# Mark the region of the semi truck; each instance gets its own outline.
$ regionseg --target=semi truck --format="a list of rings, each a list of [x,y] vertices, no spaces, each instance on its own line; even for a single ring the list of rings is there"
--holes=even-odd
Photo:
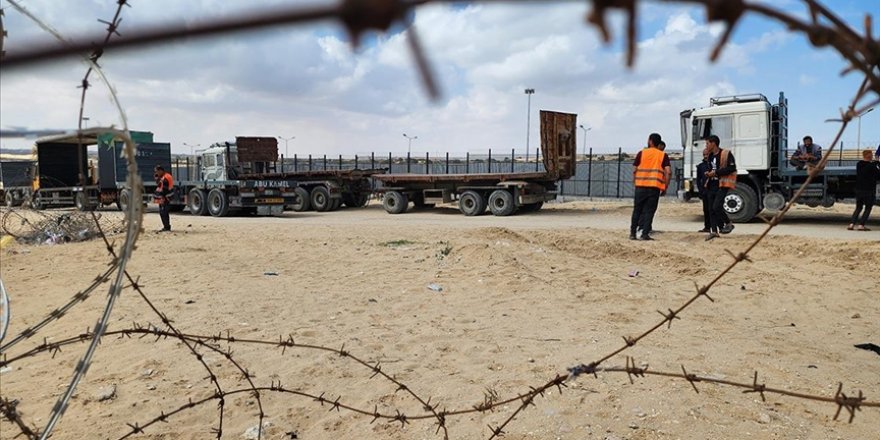
[[[508,216],[517,212],[538,211],[548,201],[556,199],[558,181],[575,176],[575,167],[577,115],[573,114],[541,110],[540,114],[541,134],[541,147],[545,172],[526,172],[434,175],[428,174],[380,174],[372,177],[381,184],[376,193],[381,194],[384,209],[391,214],[400,214],[406,212],[411,201],[415,208],[429,208],[438,203],[457,202],[459,210],[466,216],[482,215],[487,209],[496,216]]]
[[[91,129],[80,133],[72,132],[38,138],[35,143],[36,159],[28,168],[26,178],[19,175],[14,185],[4,187],[4,200],[7,206],[27,205],[35,209],[75,206],[78,210],[92,210],[99,206],[126,203],[131,191],[125,188],[127,173],[126,160],[119,155],[122,143],[115,140],[112,134],[102,133],[102,129]],[[152,143],[153,134],[149,132],[130,132],[137,145],[141,177],[144,182],[144,192],[148,194],[155,188],[152,169],[154,164],[170,165],[170,144]],[[97,145],[97,166],[89,157],[89,147]]]
[[[2,199],[5,206],[10,207],[21,205],[25,199],[27,190],[31,187],[33,169],[35,165],[35,161],[23,160],[16,161],[0,161],[0,199]]]
[[[777,100],[774,104],[762,94],[752,94],[715,97],[710,99],[709,107],[685,110],[680,113],[681,138],[684,152],[683,181],[678,197],[686,201],[697,196],[696,179],[696,167],[701,161],[706,138],[711,135],[719,136],[721,148],[731,150],[736,160],[737,170],[736,188],[729,191],[722,205],[732,222],[749,222],[762,210],[772,215],[783,208],[797,190],[807,179],[809,170],[796,168],[788,163],[793,150],[788,150],[788,101],[781,91]],[[839,200],[853,197],[856,178],[855,163],[830,162],[807,187],[798,202],[812,207],[819,206],[829,207]]]

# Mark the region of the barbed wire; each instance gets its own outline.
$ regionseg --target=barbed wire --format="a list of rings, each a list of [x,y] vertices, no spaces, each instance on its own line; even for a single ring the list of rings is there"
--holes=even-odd
[[[866,14],[864,35],[854,31],[829,10],[814,0],[802,0],[810,13],[810,20],[802,20],[764,5],[742,1],[683,0],[679,2],[704,5],[707,10],[708,20],[725,22],[726,28],[709,57],[717,60],[739,20],[748,13],[762,15],[780,22],[793,31],[804,34],[815,47],[831,46],[850,63],[841,75],[857,71],[864,75],[863,82],[851,103],[841,112],[843,121],[834,141],[816,169],[810,171],[807,180],[780,212],[767,221],[767,228],[740,253],[727,252],[734,260],[705,286],[695,283],[696,293],[678,308],[662,312],[663,320],[636,337],[623,336],[624,346],[588,363],[576,365],[530,391],[502,400],[494,393],[487,393],[481,402],[469,409],[436,411],[440,406],[421,399],[409,388],[383,372],[378,364],[372,366],[343,349],[299,344],[279,338],[279,342],[242,339],[185,335],[171,325],[171,320],[150,302],[139,283],[124,269],[143,223],[139,203],[132,203],[128,212],[126,242],[117,255],[105,235],[100,233],[118,269],[101,320],[86,333],[91,345],[77,366],[70,386],[52,410],[50,421],[39,438],[46,438],[63,413],[76,385],[86,372],[95,347],[103,335],[122,334],[107,331],[106,324],[125,278],[169,330],[140,329],[156,336],[173,337],[183,342],[208,371],[215,388],[215,393],[198,401],[192,401],[141,426],[134,424],[124,438],[142,432],[145,427],[166,419],[171,415],[213,400],[220,400],[220,427],[215,430],[219,439],[222,435],[224,397],[247,392],[258,398],[260,392],[272,391],[308,397],[337,410],[342,408],[406,425],[410,420],[435,419],[447,439],[446,417],[490,410],[514,402],[521,402],[502,423],[490,429],[490,440],[502,435],[509,424],[549,388],[556,387],[561,391],[566,382],[586,373],[595,375],[599,372],[626,373],[630,379],[650,375],[687,380],[697,392],[696,381],[738,387],[752,393],[772,393],[833,403],[837,406],[835,421],[845,408],[851,422],[862,407],[878,407],[878,402],[867,401],[860,390],[855,398],[844,394],[842,382],[834,397],[797,393],[759,385],[757,371],[751,384],[716,379],[690,374],[682,366],[682,373],[654,371],[636,367],[634,359],[627,357],[627,367],[599,367],[604,363],[627,350],[665,325],[670,329],[673,320],[681,318],[681,313],[703,296],[714,302],[708,291],[742,262],[750,261],[749,254],[785,216],[809,184],[823,169],[847,124],[863,110],[880,101],[863,102],[869,93],[880,95],[880,44],[871,34],[871,16]],[[396,414],[380,414],[376,411],[361,410],[324,397],[282,387],[280,383],[258,388],[250,379],[252,375],[226,351],[226,359],[238,368],[250,387],[225,392],[195,347],[211,350],[223,350],[213,345],[217,341],[264,344],[324,350],[352,359],[408,391],[423,407],[425,414],[407,416],[398,410]],[[110,40],[117,33],[121,8],[127,4],[126,0],[117,0],[117,12],[109,23],[103,44],[97,45],[86,39],[72,40],[60,48],[34,48],[5,57],[0,68],[24,66],[37,61],[91,50],[90,67],[80,85],[83,89],[79,112],[80,134],[89,74],[94,70],[102,74],[96,62],[107,48],[132,47],[183,37],[202,36],[331,18],[342,21],[356,45],[365,30],[386,30],[415,7],[428,3],[442,3],[447,0],[347,0],[334,7],[293,8],[217,21],[185,28],[172,26],[134,31],[128,36]],[[639,0],[593,0],[588,22],[599,30],[606,42],[612,40],[605,20],[607,11],[617,9],[627,13],[627,65],[633,66],[636,56],[636,11]],[[432,97],[436,92],[428,62],[415,35],[411,34],[410,46],[423,80]],[[2,409],[6,418],[16,423],[24,436],[36,439],[36,434],[23,423],[11,401],[3,400]],[[138,190],[134,146],[126,129],[121,135],[125,137],[131,187]],[[39,351],[51,351],[51,347],[61,347],[44,341]],[[260,409],[260,434],[264,415],[261,404]],[[85,342],[81,335],[70,342]],[[123,122],[124,112],[116,100]],[[46,322],[27,336],[33,336]],[[48,320],[57,319],[53,311]],[[76,296],[69,304],[79,302]]]

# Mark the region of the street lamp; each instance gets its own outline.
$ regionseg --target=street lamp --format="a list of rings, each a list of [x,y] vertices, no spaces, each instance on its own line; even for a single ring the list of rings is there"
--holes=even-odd
[[[861,118],[868,113],[869,113],[875,109],[875,107],[871,107],[858,114],[857,116],[858,120],[857,141],[857,148],[861,148],[860,136],[861,132]]]
[[[185,142],[183,142],[183,145],[189,147],[191,152],[190,155],[193,156],[194,154],[194,148],[200,146],[200,144],[189,144]]]
[[[529,149],[530,149],[529,145],[530,135],[530,109],[531,95],[535,93],[535,89],[531,88],[526,88],[524,91],[528,98],[527,115],[527,127],[526,158],[526,162],[528,162]]]
[[[84,128],[88,129],[88,123],[90,119],[89,117],[81,117],[81,121],[82,120],[84,124]]]
[[[418,139],[418,136],[409,136],[405,133],[403,133],[403,136],[408,139],[408,157],[411,153],[411,144],[413,140]]]
[[[578,126],[583,130],[584,135],[583,146],[583,152],[584,158],[586,161],[587,156],[586,141],[586,133],[592,129],[592,127],[589,127],[585,128],[582,124]]]
[[[277,136],[277,138],[283,140],[285,143],[285,153],[284,158],[289,157],[288,148],[288,141],[291,140],[295,139],[295,135],[287,138],[281,136]]]

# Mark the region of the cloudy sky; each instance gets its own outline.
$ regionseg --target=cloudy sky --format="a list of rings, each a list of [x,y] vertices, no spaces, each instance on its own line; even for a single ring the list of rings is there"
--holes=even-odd
[[[723,28],[705,24],[704,10],[675,4],[642,3],[636,67],[625,68],[622,16],[613,16],[614,43],[603,46],[597,31],[583,24],[589,2],[463,3],[420,7],[412,18],[441,86],[442,98],[433,102],[425,92],[409,52],[403,25],[384,35],[372,35],[354,52],[340,24],[330,21],[199,40],[179,41],[134,51],[107,51],[101,62],[125,109],[131,129],[153,131],[157,140],[171,142],[174,152],[189,152],[187,144],[204,146],[240,135],[296,137],[288,142],[288,154],[406,154],[409,142],[402,133],[419,137],[412,142],[413,154],[524,150],[527,140],[527,115],[531,114],[530,149],[539,145],[537,116],[540,109],[578,113],[578,122],[589,128],[585,144],[596,151],[637,150],[650,132],[659,131],[673,148],[680,145],[678,114],[682,109],[705,106],[711,96],[761,92],[774,101],[782,90],[790,100],[790,133],[793,140],[810,133],[819,144],[828,145],[837,128],[823,120],[838,116],[860,83],[857,75],[839,76],[845,64],[835,51],[813,49],[802,35],[788,33],[777,23],[752,16],[741,23],[718,63],[708,63],[709,52]],[[0,123],[4,128],[75,128],[80,90],[76,88],[87,67],[71,58],[17,70],[4,70],[0,76]],[[233,0],[131,0],[133,8],[125,8],[120,31],[167,22],[198,22],[266,9],[307,5],[303,1]],[[97,18],[109,19],[117,6],[110,0],[23,0],[23,6],[68,37],[96,34],[103,29]],[[4,2],[7,53],[51,38]],[[85,112],[89,126],[119,124],[120,118],[111,103],[105,85],[97,84],[88,94]],[[864,12],[878,13],[877,0],[826,0],[841,18],[861,29]],[[880,144],[880,109],[862,119],[861,142],[867,146]],[[807,14],[798,0],[766,2],[799,15]],[[3,138],[3,148],[27,148],[34,140]],[[847,148],[855,148],[857,133],[855,123],[842,138]],[[534,88],[530,108],[524,88]],[[578,131],[578,147],[583,147],[583,131]],[[874,35],[880,34],[875,18]]]

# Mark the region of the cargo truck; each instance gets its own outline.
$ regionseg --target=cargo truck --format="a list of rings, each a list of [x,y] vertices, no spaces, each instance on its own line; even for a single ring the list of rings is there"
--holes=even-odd
[[[172,176],[180,182],[179,186],[186,191],[186,200],[178,199],[172,201],[176,204],[186,203],[192,213],[208,214],[221,213],[225,202],[222,193],[226,193],[231,206],[240,208],[249,203],[250,190],[242,192],[244,198],[235,198],[236,187],[265,188],[271,193],[261,199],[275,204],[283,202],[283,206],[299,212],[310,210],[323,211],[334,211],[344,204],[349,207],[361,207],[365,205],[372,191],[371,175],[385,173],[385,169],[350,170],[278,171],[277,139],[270,137],[248,137],[240,136],[233,142],[216,143],[202,152],[196,162],[176,162]]]
[[[794,150],[788,150],[788,102],[781,91],[777,103],[772,103],[762,94],[752,94],[711,98],[709,107],[680,112],[681,136],[684,153],[683,188],[678,194],[681,199],[688,200],[697,196],[696,179],[696,167],[701,161],[706,138],[714,134],[720,138],[720,148],[732,150],[737,166],[737,183],[724,200],[724,209],[733,222],[749,222],[762,210],[772,215],[781,210],[807,178],[808,170],[790,166],[789,159]],[[838,200],[854,197],[856,170],[854,163],[830,162],[805,190],[798,202],[812,207],[821,206],[830,207]]]
[[[28,169],[26,178],[19,176],[14,186],[4,186],[4,201],[9,206],[25,204],[35,209],[73,206],[81,210],[92,210],[99,206],[126,203],[126,194],[130,195],[130,190],[126,190],[127,161],[119,155],[122,143],[115,140],[112,134],[102,133],[102,129],[83,130],[80,134],[72,132],[38,138],[35,145],[36,159]],[[138,157],[145,193],[149,194],[155,187],[152,168],[154,164],[170,165],[170,144],[153,144],[151,132],[130,132],[138,147]],[[89,147],[97,145],[97,166],[89,157]]]
[[[381,184],[377,191],[382,197],[384,210],[392,214],[400,214],[406,212],[411,201],[416,208],[431,208],[437,203],[457,202],[460,211],[468,217],[483,214],[487,209],[496,216],[508,216],[518,211],[523,212],[540,210],[545,201],[555,200],[557,192],[557,182],[574,176],[576,168],[576,115],[549,111],[540,111],[541,133],[541,147],[545,172],[526,172],[434,175],[426,174],[380,174],[372,177]]]
[[[0,198],[7,207],[19,206],[25,201],[26,195],[31,187],[33,171],[35,165],[35,161],[0,161]]]

